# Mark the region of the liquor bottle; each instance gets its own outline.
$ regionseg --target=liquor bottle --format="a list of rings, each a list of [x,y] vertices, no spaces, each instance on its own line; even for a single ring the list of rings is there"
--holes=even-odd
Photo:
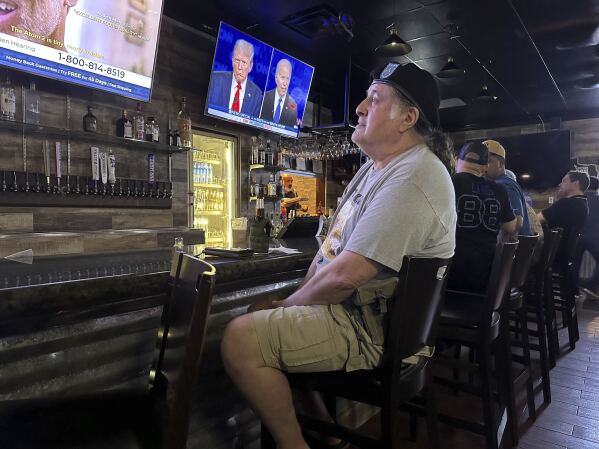
[[[273,166],[274,164],[274,155],[271,146],[270,139],[268,139],[266,144],[265,155],[265,165],[269,166]]]
[[[275,181],[275,177],[273,173],[271,173],[270,176],[269,182],[267,188],[267,193],[269,197],[275,197],[276,193],[277,185]]]
[[[93,114],[93,110],[91,106],[88,106],[88,112],[83,118],[83,127],[84,131],[96,133],[94,132],[97,132],[97,119]]]
[[[133,118],[133,138],[137,140],[144,140],[145,128],[145,120],[142,112],[142,108],[141,103],[137,102],[137,109],[135,114]]]
[[[263,183],[262,178],[260,178],[259,185],[258,197],[262,197],[266,196],[266,191],[267,189],[265,184]]]
[[[121,118],[117,120],[116,125],[116,133],[117,137],[121,137],[131,139],[133,138],[133,123],[129,120],[127,111],[123,109]]]
[[[167,133],[168,131],[167,141],[168,145],[172,146],[176,146],[177,142],[176,141],[175,129],[174,131],[172,121],[170,118],[168,121],[168,126]]]
[[[258,153],[259,149],[256,137],[254,136],[252,137],[251,152],[250,163],[253,164],[258,164],[259,162],[259,155]]]
[[[0,110],[2,119],[11,121],[15,121],[16,105],[16,100],[14,87],[11,82],[9,77],[7,75],[5,83],[2,86],[0,93]]]
[[[160,139],[160,128],[158,123],[154,122],[153,129],[153,142],[158,143]]]
[[[185,148],[191,148],[192,146],[191,119],[189,115],[186,110],[186,97],[182,97],[181,105],[181,109],[178,114],[177,122],[178,128],[178,132],[181,142],[181,146]]]
[[[256,203],[256,213],[255,218],[256,220],[260,220],[264,218],[264,199],[262,198],[257,198]]]
[[[153,142],[154,130],[155,121],[154,123],[154,117],[149,116],[145,122],[145,127],[144,140],[149,142]]]
[[[265,163],[265,158],[266,160],[265,153],[264,143],[260,138],[258,153],[258,163],[264,165]]]
[[[277,183],[276,190],[276,196],[280,198],[284,198],[284,186],[282,176],[279,176],[278,185]]]
[[[26,123],[36,124],[40,124],[40,112],[39,108],[40,98],[39,93],[36,89],[35,81],[30,81],[30,88],[26,95],[26,99],[25,120]]]

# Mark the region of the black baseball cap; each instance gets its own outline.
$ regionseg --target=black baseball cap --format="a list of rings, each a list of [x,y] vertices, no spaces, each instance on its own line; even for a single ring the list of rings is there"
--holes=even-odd
[[[429,124],[434,128],[439,128],[440,124],[439,111],[440,99],[437,85],[432,75],[428,72],[411,63],[403,65],[395,62],[389,62],[384,66],[378,68],[371,72],[372,82],[387,84],[394,88],[404,97],[416,106]]]
[[[468,142],[463,145],[459,152],[458,157],[461,160],[472,163],[480,165],[487,165],[489,160],[489,151],[487,147],[481,142]]]

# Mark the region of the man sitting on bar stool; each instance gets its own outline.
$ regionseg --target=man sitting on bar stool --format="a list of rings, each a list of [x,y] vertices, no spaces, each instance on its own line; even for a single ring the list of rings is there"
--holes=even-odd
[[[433,77],[413,64],[390,63],[376,73],[365,100],[357,107],[358,124],[351,138],[373,160],[362,167],[347,187],[323,245],[314,259],[300,288],[285,300],[276,302],[273,309],[254,312],[234,319],[227,327],[222,343],[223,360],[228,373],[271,433],[279,449],[305,449],[309,447],[301,433],[294,410],[289,384],[283,372],[307,372],[372,369],[380,364],[384,345],[370,331],[352,298],[357,288],[375,279],[395,278],[405,255],[448,258],[453,254],[456,218],[454,193],[448,171],[453,161],[447,138],[439,130],[439,94]],[[320,406],[312,410],[322,419],[332,420]]]
[[[489,163],[487,169],[486,176],[505,188],[512,208],[517,220],[517,232],[522,235],[533,235],[531,228],[526,206],[526,202],[521,188],[514,177],[514,179],[507,175],[506,170],[506,152],[504,147],[498,142],[494,140],[488,140],[481,142],[486,146],[489,151]]]
[[[594,299],[599,299],[599,202],[599,180],[596,176],[591,176],[589,186],[585,193],[588,203],[589,211],[576,252],[574,263],[575,273],[578,274],[581,266],[584,252],[588,251],[595,263],[593,272],[590,278],[584,280],[583,289],[587,295]]]
[[[489,152],[486,146],[479,142],[468,142],[460,150],[455,173],[452,178],[455,190],[458,218],[456,236],[456,249],[448,281],[448,289],[481,293],[485,292],[498,239],[515,234],[518,229],[518,224],[504,187],[484,177],[489,158]]]
[[[557,195],[559,200],[547,208],[537,214],[541,223],[546,224],[551,228],[563,228],[563,233],[560,245],[555,258],[556,262],[564,262],[568,259],[566,243],[569,241],[571,230],[581,230],[585,224],[589,211],[587,198],[584,194],[590,184],[589,177],[586,173],[575,171],[570,171],[563,176]]]

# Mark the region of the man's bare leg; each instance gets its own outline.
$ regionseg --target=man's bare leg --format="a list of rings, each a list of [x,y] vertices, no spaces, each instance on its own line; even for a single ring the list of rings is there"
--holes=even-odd
[[[254,410],[269,429],[279,449],[310,449],[302,435],[294,410],[291,391],[289,384],[284,374],[277,369],[265,366],[263,358],[260,350],[252,316],[248,314],[234,319],[226,328],[221,347],[224,364],[226,371]]]

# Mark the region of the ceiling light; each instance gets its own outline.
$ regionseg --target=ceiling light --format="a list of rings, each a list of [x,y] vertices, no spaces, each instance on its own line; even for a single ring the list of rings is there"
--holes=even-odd
[[[486,84],[482,86],[482,90],[481,91],[473,100],[479,102],[491,102],[497,100],[497,97],[492,95],[488,92],[488,88]]]
[[[520,175],[521,179],[525,180],[529,180],[531,177],[532,176],[528,173],[524,173]]]
[[[454,61],[453,57],[449,56],[447,62],[443,67],[437,74],[437,78],[457,78],[462,76],[467,72],[458,66]]]
[[[397,33],[395,26],[395,24],[391,24],[388,28],[390,32],[390,34],[384,42],[374,50],[379,55],[385,57],[394,57],[406,55],[412,51],[412,47],[401,38]]]

